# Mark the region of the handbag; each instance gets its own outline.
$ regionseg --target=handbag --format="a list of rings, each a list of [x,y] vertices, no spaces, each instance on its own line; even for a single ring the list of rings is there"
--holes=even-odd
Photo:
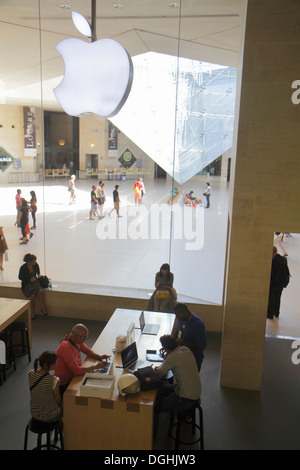
[[[49,284],[49,279],[48,277],[44,275],[44,276],[39,277],[38,281],[41,287],[44,288],[48,288]]]
[[[156,297],[159,299],[167,299],[169,296],[169,291],[167,290],[156,290]]]
[[[135,371],[134,374],[138,379],[140,383],[141,389],[142,391],[147,390],[159,388],[162,384],[162,381],[158,375],[155,371],[151,366],[146,366],[148,367],[141,368]]]
[[[25,228],[25,231],[27,235],[30,233],[29,223],[28,222]]]

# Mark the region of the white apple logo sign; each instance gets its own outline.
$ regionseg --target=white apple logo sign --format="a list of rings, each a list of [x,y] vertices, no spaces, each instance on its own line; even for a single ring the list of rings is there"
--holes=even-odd
[[[59,103],[67,114],[75,116],[82,116],[86,114],[93,113],[103,117],[111,117],[118,113],[124,104],[130,92],[133,79],[133,65],[130,57],[127,52],[117,41],[106,38],[92,42],[88,42],[75,38],[70,38],[60,42],[56,48],[63,58],[65,65],[65,72],[63,80],[54,90],[55,95]],[[89,24],[83,16],[73,11],[72,15],[75,26],[81,32],[75,20],[79,17]]]

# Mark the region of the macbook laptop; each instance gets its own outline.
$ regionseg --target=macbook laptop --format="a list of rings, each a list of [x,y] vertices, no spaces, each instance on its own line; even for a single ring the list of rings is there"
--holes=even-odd
[[[140,314],[139,320],[141,332],[143,334],[157,335],[158,331],[159,331],[160,325],[158,324],[146,324],[145,321],[144,313],[142,310],[141,316]]]
[[[139,368],[144,367],[148,364],[144,361],[140,360],[138,360],[138,354],[136,345],[135,341],[128,346],[124,349],[121,352],[122,367],[125,369],[133,372]]]

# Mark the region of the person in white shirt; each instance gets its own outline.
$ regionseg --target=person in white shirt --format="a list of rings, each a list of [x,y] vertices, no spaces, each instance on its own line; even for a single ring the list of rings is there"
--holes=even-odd
[[[201,384],[200,377],[195,357],[191,350],[188,347],[179,345],[174,337],[170,335],[163,335],[160,339],[164,356],[164,360],[162,364],[154,369],[161,379],[171,370],[175,379],[173,384],[163,384],[158,391],[154,414],[154,433],[156,434],[158,423],[158,416],[160,412],[175,410],[187,410],[192,407],[201,396]]]
[[[206,189],[203,194],[206,198],[206,203],[207,203],[205,207],[205,208],[209,208],[210,206],[210,199],[211,191],[211,187],[209,182],[207,182],[206,185]]]

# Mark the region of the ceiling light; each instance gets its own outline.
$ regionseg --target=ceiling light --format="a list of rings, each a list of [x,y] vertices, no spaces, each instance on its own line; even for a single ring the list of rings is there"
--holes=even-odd
[[[113,7],[117,9],[123,9],[124,7],[124,5],[122,4],[114,4]]]
[[[70,9],[71,7],[71,6],[66,4],[62,4],[59,6],[63,9]]]
[[[171,3],[169,3],[169,7],[176,8],[177,8],[179,7],[179,3],[173,2]]]

